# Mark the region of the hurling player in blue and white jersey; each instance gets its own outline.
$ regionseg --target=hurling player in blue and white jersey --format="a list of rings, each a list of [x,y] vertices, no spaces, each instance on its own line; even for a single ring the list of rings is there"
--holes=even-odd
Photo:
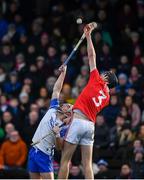
[[[31,179],[54,179],[53,168],[53,157],[54,147],[56,146],[59,148],[61,148],[63,141],[62,142],[62,137],[64,136],[68,126],[71,116],[71,109],[72,109],[71,105],[67,104],[63,104],[62,106],[59,106],[59,98],[66,72],[66,67],[62,66],[60,70],[62,72],[61,73],[56,82],[54,86],[51,100],[49,109],[45,115],[42,119],[34,135],[32,140],[33,144],[34,144],[30,150],[29,154],[28,163],[28,167]],[[63,124],[64,122],[66,125],[59,128],[59,126]],[[47,136],[45,136],[49,133],[51,133]],[[39,143],[34,143],[38,141],[39,141]]]

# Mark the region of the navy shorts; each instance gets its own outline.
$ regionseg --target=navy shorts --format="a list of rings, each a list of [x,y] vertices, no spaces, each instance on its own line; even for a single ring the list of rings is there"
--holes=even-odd
[[[53,172],[53,157],[46,154],[40,150],[34,147],[32,147],[29,152],[28,161],[28,168],[29,172],[32,172],[35,173],[33,172],[37,173],[35,172],[42,173],[48,173]]]

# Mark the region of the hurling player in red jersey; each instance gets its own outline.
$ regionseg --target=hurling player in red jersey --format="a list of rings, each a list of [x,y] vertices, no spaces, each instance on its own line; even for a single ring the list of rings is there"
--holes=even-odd
[[[117,78],[113,72],[109,71],[106,72],[100,75],[97,69],[96,64],[96,56],[91,37],[91,33],[94,28],[91,24],[89,24],[85,26],[84,31],[87,41],[87,48],[90,70],[90,75],[88,83],[79,96],[76,101],[73,108],[73,117],[69,128],[65,138],[64,146],[62,154],[61,163],[59,172],[58,179],[66,179],[68,178],[69,170],[69,164],[73,154],[78,144],[81,145],[82,160],[82,164],[84,169],[84,174],[86,179],[94,179],[94,177],[92,167],[92,153],[93,149],[94,131],[94,125],[96,121],[96,115],[105,107],[109,104],[110,95],[109,94],[109,89],[114,87],[117,83]]]

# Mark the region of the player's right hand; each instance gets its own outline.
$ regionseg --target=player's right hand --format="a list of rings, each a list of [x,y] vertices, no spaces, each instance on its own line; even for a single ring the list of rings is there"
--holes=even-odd
[[[60,130],[59,126],[54,126],[53,129],[53,131],[56,135],[59,134]]]

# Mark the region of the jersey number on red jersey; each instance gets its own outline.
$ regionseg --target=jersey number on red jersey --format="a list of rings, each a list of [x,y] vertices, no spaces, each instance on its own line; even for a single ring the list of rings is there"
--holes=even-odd
[[[107,98],[107,97],[101,89],[99,92],[100,95],[98,97],[98,102],[96,102],[96,98],[94,96],[92,99],[96,107],[98,107],[102,104],[102,100]]]

